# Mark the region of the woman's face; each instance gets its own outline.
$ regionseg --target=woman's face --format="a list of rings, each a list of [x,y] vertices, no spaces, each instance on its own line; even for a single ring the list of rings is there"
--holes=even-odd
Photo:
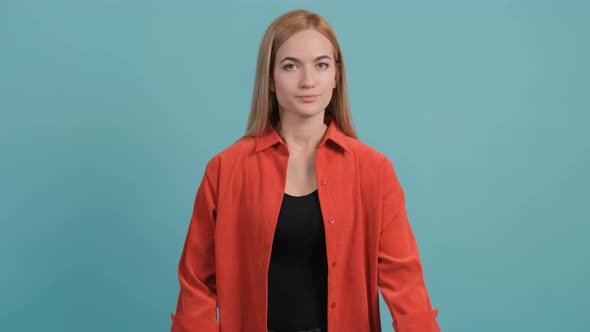
[[[337,86],[333,47],[331,43],[323,34],[315,30],[307,29],[292,35],[277,51],[275,59],[273,76],[270,85],[271,91],[275,92],[280,110],[284,112],[292,112],[299,116],[308,117],[323,112],[331,100],[333,89]]]

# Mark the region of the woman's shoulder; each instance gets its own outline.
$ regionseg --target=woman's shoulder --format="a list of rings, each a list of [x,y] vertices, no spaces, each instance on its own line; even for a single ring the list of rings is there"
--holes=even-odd
[[[378,187],[385,185],[389,186],[392,184],[396,187],[400,186],[396,170],[389,154],[392,151],[388,149],[387,153],[369,144],[351,138],[350,149],[357,157],[357,161],[359,173],[367,186],[365,187],[370,188],[369,184],[373,184]]]
[[[255,137],[246,136],[242,136],[232,143],[228,145],[216,153],[209,159],[208,164],[212,164],[218,167],[222,162],[226,164],[229,162],[238,160],[241,157],[247,154],[255,149],[256,139]]]
[[[216,154],[221,158],[228,159],[226,158],[231,158],[245,154],[254,150],[256,143],[256,138],[248,136],[242,136]]]
[[[355,138],[350,137],[346,137],[346,143],[351,153],[355,156],[362,162],[368,163],[374,165],[383,163],[387,164],[391,163],[391,160],[385,152],[367,143]]]

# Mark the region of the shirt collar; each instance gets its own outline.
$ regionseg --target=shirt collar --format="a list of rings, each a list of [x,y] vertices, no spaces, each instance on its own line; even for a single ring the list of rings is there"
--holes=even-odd
[[[346,135],[339,129],[332,116],[325,112],[324,122],[328,127],[324,136],[318,147],[318,149],[324,146],[329,139],[331,141],[346,151],[350,152],[346,139]],[[266,128],[262,134],[256,138],[256,152],[263,150],[278,143],[286,144],[279,135],[275,128],[273,127],[269,121]]]

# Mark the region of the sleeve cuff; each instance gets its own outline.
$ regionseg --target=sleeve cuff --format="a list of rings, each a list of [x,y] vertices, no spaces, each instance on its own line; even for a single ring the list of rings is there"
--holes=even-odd
[[[396,317],[394,319],[393,327],[396,332],[441,332],[440,328],[436,320],[439,310],[438,308],[431,311],[416,313],[409,314]]]
[[[173,323],[172,322],[171,332],[209,332],[207,331],[216,332],[220,332],[218,321],[210,321],[204,322],[202,318],[193,316],[183,315],[177,315],[173,313],[169,313],[171,318]]]

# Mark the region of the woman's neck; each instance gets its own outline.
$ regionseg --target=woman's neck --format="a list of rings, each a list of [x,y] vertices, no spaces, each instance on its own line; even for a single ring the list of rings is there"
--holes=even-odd
[[[304,118],[288,112],[281,112],[279,121],[276,129],[280,136],[290,149],[293,149],[298,151],[307,150],[315,150],[322,140],[328,127],[324,122],[324,113],[325,111],[313,116]]]

